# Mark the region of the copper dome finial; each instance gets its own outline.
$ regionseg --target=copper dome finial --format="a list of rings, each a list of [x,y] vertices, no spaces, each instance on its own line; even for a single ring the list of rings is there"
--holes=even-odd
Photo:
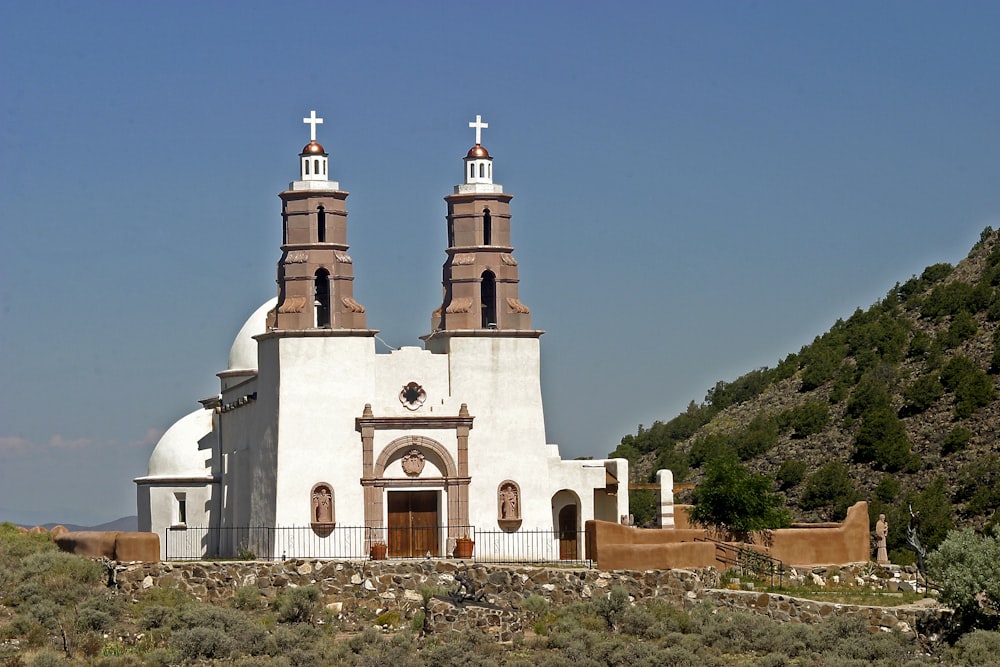
[[[483,158],[488,159],[491,157],[488,152],[484,147],[477,143],[476,145],[469,150],[467,154],[467,158],[476,159]]]

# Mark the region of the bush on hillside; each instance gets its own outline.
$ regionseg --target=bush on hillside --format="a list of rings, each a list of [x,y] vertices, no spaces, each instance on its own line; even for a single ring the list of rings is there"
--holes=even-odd
[[[776,480],[779,485],[779,490],[784,491],[794,487],[801,483],[805,476],[808,467],[806,463],[799,459],[787,459],[781,465],[776,474]]]
[[[905,469],[912,469],[919,464],[919,459],[915,459],[904,426],[894,411],[888,406],[870,409],[864,413],[861,426],[855,438],[854,460],[863,463],[871,462],[877,469],[893,472]]]
[[[861,498],[854,485],[849,468],[846,464],[840,461],[831,461],[818,469],[807,479],[799,505],[805,510],[824,509],[825,518],[830,521],[841,521],[846,517],[847,509]]]
[[[785,411],[778,416],[777,421],[782,431],[792,431],[792,438],[799,439],[821,432],[826,428],[829,422],[829,407],[825,402],[814,400],[808,400],[802,404]]]
[[[944,395],[944,388],[937,374],[930,373],[919,377],[908,387],[903,391],[904,404],[900,412],[900,416],[910,416],[922,413],[928,409]]]

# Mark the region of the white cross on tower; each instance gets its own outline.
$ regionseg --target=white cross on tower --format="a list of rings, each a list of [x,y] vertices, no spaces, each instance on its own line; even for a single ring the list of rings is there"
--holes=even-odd
[[[476,145],[481,145],[481,133],[482,129],[489,128],[488,124],[481,121],[481,115],[477,115],[475,122],[470,122],[468,127],[476,129]]]
[[[316,111],[312,109],[310,117],[303,118],[303,122],[310,125],[310,140],[315,143],[316,140],[316,125],[323,123],[323,119],[316,117]]]

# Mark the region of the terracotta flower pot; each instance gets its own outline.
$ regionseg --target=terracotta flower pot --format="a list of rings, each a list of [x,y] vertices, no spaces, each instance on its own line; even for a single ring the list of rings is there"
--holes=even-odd
[[[383,543],[373,543],[370,548],[370,558],[373,560],[385,560],[387,557],[387,545]]]
[[[455,558],[464,559],[468,559],[472,557],[475,543],[471,540],[467,539],[460,539],[456,541],[454,553]]]

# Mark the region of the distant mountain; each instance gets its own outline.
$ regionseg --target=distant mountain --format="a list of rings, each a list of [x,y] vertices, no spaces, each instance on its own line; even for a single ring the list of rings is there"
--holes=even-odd
[[[51,523],[41,524],[45,529],[49,530],[58,525],[62,525],[71,531],[122,531],[133,532],[137,530],[138,526],[138,516],[129,516],[120,518],[112,521],[97,525],[91,526],[82,526],[74,524],[67,524]],[[22,525],[26,528],[32,528],[34,525],[17,524]]]
[[[659,467],[674,470],[676,480],[699,482],[705,463],[717,456],[736,456],[751,470],[772,477],[798,520],[837,520],[856,499],[869,499],[873,522],[880,512],[889,517],[891,554],[897,562],[913,558],[906,548],[906,530],[912,506],[921,543],[933,548],[952,526],[986,527],[997,522],[1000,505],[1000,404],[995,379],[1000,369],[1000,236],[989,227],[959,265],[934,264],[903,284],[895,284],[881,301],[834,324],[831,329],[771,368],[761,368],[709,389],[703,403],[692,402],[684,413],[624,437],[613,455],[631,459],[634,481],[645,482]],[[651,500],[635,492],[636,511]]]

